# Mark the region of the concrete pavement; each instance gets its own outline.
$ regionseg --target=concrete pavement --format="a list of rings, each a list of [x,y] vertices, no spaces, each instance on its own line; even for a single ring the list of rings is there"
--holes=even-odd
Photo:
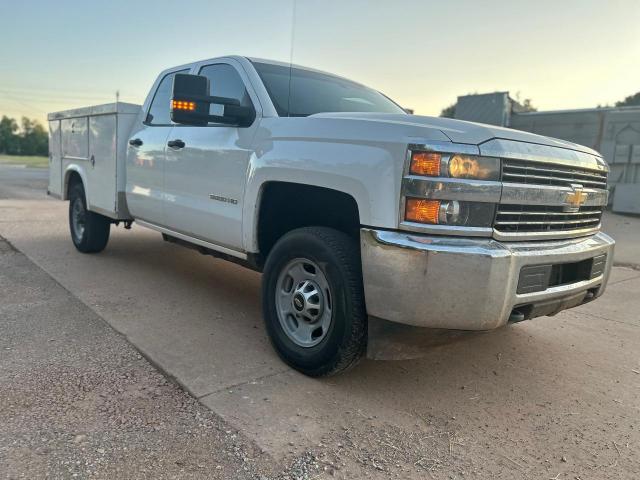
[[[615,249],[615,261],[617,265],[622,265],[629,266],[636,269],[640,269],[640,216],[624,215],[606,212],[603,218],[603,230],[610,234],[617,242]]]
[[[44,198],[48,182],[48,170],[39,168],[26,168],[25,166],[0,163],[0,183],[2,186],[0,189],[0,199],[25,199]]]
[[[270,347],[260,318],[260,275],[160,240],[160,235],[135,226],[131,232],[116,228],[105,252],[97,255],[80,255],[70,242],[66,219],[66,203],[44,200],[0,200],[0,233],[127,339],[196,397],[276,457],[286,459],[311,449],[341,478],[425,478],[465,478],[637,478],[640,474],[640,436],[638,418],[640,407],[640,315],[640,272],[631,268],[614,268],[610,289],[601,300],[558,315],[525,322],[458,343],[429,350],[420,360],[388,362],[366,361],[345,375],[312,381],[284,366]]]

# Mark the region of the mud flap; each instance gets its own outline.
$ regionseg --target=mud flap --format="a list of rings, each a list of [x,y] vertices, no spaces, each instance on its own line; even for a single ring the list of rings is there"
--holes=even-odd
[[[369,316],[367,358],[374,360],[403,360],[419,358],[427,354],[435,347],[472,339],[480,335],[486,334],[489,332],[440,329],[434,329],[405,325]]]

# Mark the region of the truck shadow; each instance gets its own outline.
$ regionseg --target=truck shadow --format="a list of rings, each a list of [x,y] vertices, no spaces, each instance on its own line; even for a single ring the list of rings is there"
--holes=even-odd
[[[104,263],[116,268],[125,268],[140,279],[140,288],[146,281],[155,291],[158,304],[154,307],[162,310],[164,316],[180,318],[180,329],[174,332],[183,336],[189,329],[199,330],[205,324],[223,335],[229,335],[223,340],[230,345],[238,342],[237,349],[246,348],[247,343],[260,347],[261,362],[271,363],[276,371],[288,370],[277,358],[268,342],[261,315],[261,275],[233,264],[161,241],[158,234],[154,239],[144,235],[144,239],[120,236],[104,253]],[[537,358],[547,349],[563,349],[563,342],[548,335],[539,336],[544,330],[530,327],[535,322],[526,322],[489,332],[454,333],[451,341],[432,340],[426,330],[422,339],[410,342],[409,351],[402,352],[398,345],[370,354],[375,360],[366,360],[352,371],[329,380],[314,380],[337,385],[354,382],[369,384],[374,378],[389,377],[383,384],[403,382],[414,383],[416,375],[436,382],[438,376],[463,378],[473,369],[489,372],[488,378],[495,382],[497,375],[492,373],[506,364],[508,358],[518,364],[518,369],[535,370]],[[556,317],[534,321],[546,323],[561,321]],[[415,329],[416,335],[422,334],[423,329]],[[410,331],[405,336],[414,334]]]

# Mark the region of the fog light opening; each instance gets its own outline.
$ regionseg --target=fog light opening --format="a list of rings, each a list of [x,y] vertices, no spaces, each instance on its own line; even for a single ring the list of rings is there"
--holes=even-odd
[[[525,313],[524,313],[518,309],[513,309],[509,317],[508,322],[511,323],[517,323],[525,320],[527,318],[526,317]]]
[[[585,296],[582,303],[587,303],[594,300],[596,297],[601,286],[599,284],[599,286],[589,289],[585,295]]]

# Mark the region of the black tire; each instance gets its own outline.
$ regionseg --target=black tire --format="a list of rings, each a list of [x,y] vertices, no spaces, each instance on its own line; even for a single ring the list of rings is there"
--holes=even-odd
[[[108,242],[110,230],[111,220],[104,216],[87,210],[85,191],[82,183],[75,183],[71,188],[69,194],[69,224],[72,241],[77,250],[83,253],[96,253],[102,251],[106,246]],[[74,217],[76,220],[74,224]]]
[[[315,377],[333,375],[344,371],[356,365],[366,351],[367,335],[367,318],[362,281],[361,260],[357,241],[339,231],[324,227],[307,227],[294,230],[283,236],[272,249],[265,264],[262,287],[263,292],[263,313],[268,333],[274,347],[282,359],[293,368],[309,376]],[[320,267],[331,292],[331,321],[324,336],[318,345],[303,347],[296,343],[285,331],[279,317],[277,295],[278,279],[291,262],[301,258],[310,260]]]

